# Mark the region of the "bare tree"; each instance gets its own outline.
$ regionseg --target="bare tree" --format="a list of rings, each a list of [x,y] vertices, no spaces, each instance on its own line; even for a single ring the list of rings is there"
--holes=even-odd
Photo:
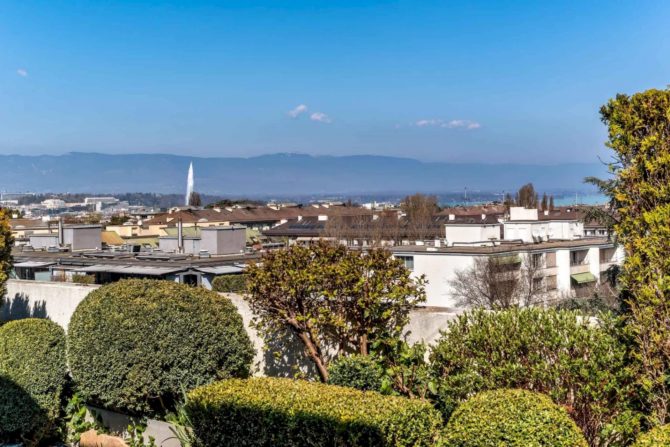
[[[406,216],[408,233],[417,239],[421,240],[425,239],[432,234],[432,221],[433,217],[439,209],[437,203],[437,197],[433,195],[426,195],[418,193],[413,195],[405,197],[401,203],[401,208]]]
[[[198,207],[202,206],[202,200],[200,195],[198,192],[192,191],[189,197],[188,204],[190,206]]]
[[[537,303],[541,298],[544,292],[543,279],[537,275],[542,267],[542,262],[532,255],[526,256],[522,258],[516,255],[498,255],[496,256],[482,256],[475,258],[473,265],[456,273],[455,277],[450,283],[453,293],[459,300],[459,304],[474,307],[483,307],[489,309],[502,309],[520,306],[529,306]]]

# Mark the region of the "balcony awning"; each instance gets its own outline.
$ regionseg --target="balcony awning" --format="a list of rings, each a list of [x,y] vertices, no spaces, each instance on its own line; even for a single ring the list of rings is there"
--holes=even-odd
[[[505,265],[520,264],[522,261],[520,256],[518,255],[509,255],[505,256],[497,256],[493,258],[494,262],[500,265]]]
[[[595,282],[597,281],[596,277],[590,272],[585,272],[583,273],[572,274],[570,278],[578,284],[583,284]]]

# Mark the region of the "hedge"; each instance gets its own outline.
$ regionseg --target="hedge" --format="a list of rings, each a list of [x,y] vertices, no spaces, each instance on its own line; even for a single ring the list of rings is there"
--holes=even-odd
[[[670,425],[664,425],[653,429],[648,432],[641,435],[632,447],[670,447]]]
[[[451,322],[431,353],[430,368],[437,391],[435,400],[447,420],[458,404],[477,392],[502,388],[516,388],[537,391],[547,395],[555,402],[569,409],[570,414],[592,445],[627,444],[636,438],[640,418],[635,409],[634,376],[626,361],[626,346],[621,342],[617,322],[603,315],[598,323],[590,322],[577,312],[527,308],[495,312],[479,311],[467,312]]]
[[[212,289],[217,292],[232,293],[242,293],[246,291],[246,274],[230,274],[215,277],[212,281]]]
[[[69,344],[68,359],[77,390],[88,403],[112,410],[138,415],[148,416],[171,411],[184,392],[203,384],[228,377],[248,377],[254,351],[237,309],[228,299],[214,292],[169,281],[137,280],[124,280],[101,287],[90,293],[74,312],[69,328]]]
[[[341,446],[355,447],[368,446],[420,447],[434,445],[440,431],[442,417],[427,402],[383,395],[378,393],[298,380],[274,378],[254,378],[246,380],[228,380],[198,388],[190,393],[186,411],[190,418],[196,439],[196,447],[210,447],[231,445],[300,447]]]
[[[61,400],[67,377],[65,332],[56,324],[46,319],[25,319],[10,322],[0,327],[0,442],[22,439],[28,445],[36,444],[44,438],[48,438],[54,434],[60,410]]]
[[[385,373],[383,367],[370,356],[356,355],[351,355],[338,358],[328,367],[329,375],[329,383],[335,385],[350,387],[366,391],[380,391],[382,388],[384,375]]]
[[[522,447],[532,446],[539,447],[587,447],[588,445],[582,433],[564,409],[554,404],[548,396],[524,390],[508,390],[485,391],[472,397],[458,407],[449,421],[443,443],[444,447],[482,447],[495,446]]]

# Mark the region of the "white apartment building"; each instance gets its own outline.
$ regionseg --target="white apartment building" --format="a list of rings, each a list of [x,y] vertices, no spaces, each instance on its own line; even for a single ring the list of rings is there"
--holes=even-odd
[[[571,240],[584,236],[584,224],[579,219],[575,212],[571,212],[569,208],[564,211],[557,214],[550,211],[540,211],[536,209],[526,209],[522,207],[510,207],[509,219],[503,222],[503,231],[505,240],[520,240],[524,242],[537,242],[553,240]]]
[[[430,246],[400,246],[392,248],[395,257],[404,261],[406,266],[417,276],[425,275],[427,282],[426,289],[427,299],[426,306],[446,308],[456,311],[462,308],[454,294],[451,283],[456,277],[456,272],[473,267],[476,258],[483,257],[497,256],[522,269],[529,261],[537,264],[536,280],[547,302],[571,296],[579,296],[582,289],[599,284],[604,274],[611,265],[620,263],[623,259],[622,251],[615,248],[612,242],[605,238],[583,238],[570,241],[553,241],[537,243],[513,243],[497,242],[482,246],[471,245],[442,247]]]
[[[599,283],[609,267],[623,262],[623,251],[615,248],[613,243],[608,237],[584,237],[584,226],[576,212],[568,208],[554,211],[541,211],[519,207],[511,207],[508,217],[500,222],[492,215],[450,217],[445,223],[445,243],[437,239],[433,245],[405,245],[392,248],[395,257],[403,260],[408,268],[417,276],[425,275],[428,282],[426,287],[427,301],[425,305],[460,310],[461,306],[453,292],[452,282],[456,277],[457,272],[472,268],[477,258],[494,256],[509,263],[511,268],[525,268],[532,263],[537,284],[546,302],[583,294]]]

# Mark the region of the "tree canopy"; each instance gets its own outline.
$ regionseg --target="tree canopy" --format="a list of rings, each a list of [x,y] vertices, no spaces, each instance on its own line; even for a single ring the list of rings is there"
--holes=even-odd
[[[607,146],[614,152],[610,170],[615,176],[610,180],[594,181],[609,196],[612,210],[617,216],[614,227],[618,240],[626,250],[626,259],[619,280],[630,309],[630,328],[636,344],[631,353],[638,363],[640,387],[648,394],[653,424],[661,424],[670,420],[670,382],[667,375],[670,370],[670,261],[670,161],[670,90],[652,90],[630,96],[620,94],[603,106],[600,111],[603,122],[608,126]]]
[[[372,342],[386,338],[399,338],[408,321],[410,310],[425,300],[424,278],[413,279],[401,261],[394,259],[388,250],[374,249],[367,252],[349,250],[343,246],[321,242],[310,247],[294,246],[288,249],[267,253],[259,264],[249,266],[247,288],[249,305],[256,315],[256,326],[265,337],[272,339],[275,335],[288,329],[298,337],[303,344],[309,357],[314,363],[323,382],[328,380],[328,362],[339,354],[354,352],[366,355]]]
[[[12,267],[11,248],[13,241],[9,224],[9,219],[7,210],[0,208],[0,305],[2,302],[2,298],[5,294],[6,291],[5,284],[9,277],[9,273]]]

